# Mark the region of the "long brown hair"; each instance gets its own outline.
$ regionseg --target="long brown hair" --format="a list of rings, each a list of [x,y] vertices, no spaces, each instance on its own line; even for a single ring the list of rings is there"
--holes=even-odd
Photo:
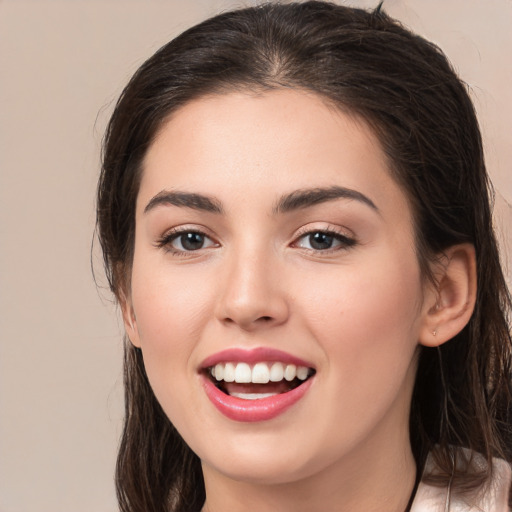
[[[98,187],[97,226],[111,289],[119,297],[128,292],[135,233],[135,208],[143,158],[161,126],[172,112],[199,96],[238,90],[266,90],[291,87],[315,92],[340,109],[365,118],[376,133],[389,160],[393,175],[406,193],[413,207],[418,259],[426,277],[431,259],[453,244],[468,242],[476,246],[478,291],[474,314],[463,331],[438,349],[421,348],[410,416],[411,444],[419,469],[430,452],[439,470],[430,479],[443,486],[450,478],[456,488],[473,489],[490,477],[492,457],[511,458],[512,345],[508,321],[512,303],[501,269],[491,216],[491,190],[485,168],[480,131],[466,86],[456,75],[442,52],[435,45],[412,33],[381,11],[380,6],[372,12],[311,0],[303,3],[271,4],[224,13],[191,28],[159,50],[135,74],[120,97],[105,135],[102,171]],[[199,511],[205,499],[200,461],[180,437],[156,400],[146,375],[141,351],[125,343],[126,416],[116,469],[118,496],[122,512]],[[470,448],[467,453],[480,452],[489,463],[486,469],[454,463],[454,446]]]

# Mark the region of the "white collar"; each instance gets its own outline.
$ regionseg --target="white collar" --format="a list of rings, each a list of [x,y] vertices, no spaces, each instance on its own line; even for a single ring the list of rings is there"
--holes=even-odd
[[[500,459],[493,459],[493,475],[492,480],[484,492],[477,493],[477,496],[469,498],[451,493],[449,487],[438,487],[420,482],[410,512],[510,512],[508,505],[508,500],[512,477],[511,466],[506,462]],[[432,462],[429,456],[426,466],[427,469]],[[478,455],[480,462],[485,461],[482,456]]]

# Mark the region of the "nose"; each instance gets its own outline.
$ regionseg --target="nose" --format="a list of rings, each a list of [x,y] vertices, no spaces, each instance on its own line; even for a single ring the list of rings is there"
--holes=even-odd
[[[249,257],[237,256],[234,261],[226,262],[227,267],[225,277],[221,282],[222,290],[217,303],[217,315],[219,320],[226,325],[235,325],[246,331],[253,331],[277,326],[286,322],[289,315],[289,304],[283,284],[279,277],[278,265],[269,257],[253,255]]]

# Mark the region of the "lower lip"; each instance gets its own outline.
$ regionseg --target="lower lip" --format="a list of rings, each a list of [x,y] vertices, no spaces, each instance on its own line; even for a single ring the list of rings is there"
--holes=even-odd
[[[290,391],[261,399],[251,400],[242,399],[228,395],[220,390],[205,376],[203,376],[203,383],[206,394],[215,407],[225,416],[232,420],[242,422],[257,422],[270,420],[278,416],[294,405],[303,397],[310,387],[313,378],[309,379],[302,384]]]

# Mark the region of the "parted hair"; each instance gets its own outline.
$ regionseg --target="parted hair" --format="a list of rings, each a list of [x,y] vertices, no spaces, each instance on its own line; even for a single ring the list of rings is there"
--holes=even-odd
[[[466,84],[462,82],[438,47],[410,31],[384,13],[380,5],[371,11],[317,1],[266,4],[224,13],[192,27],[161,48],[139,68],[121,94],[106,131],[97,200],[97,231],[103,252],[106,272],[112,292],[121,300],[129,293],[135,229],[135,208],[144,157],[163,123],[180,107],[202,96],[240,90],[259,91],[289,88],[314,92],[339,109],[364,119],[375,132],[386,155],[391,174],[407,195],[413,210],[417,256],[425,278],[430,280],[429,266],[446,248],[459,243],[472,243],[476,250],[478,289],[475,310],[467,326],[458,335],[438,348],[421,347],[410,415],[410,438],[417,465],[421,472],[429,452],[436,464],[436,471],[423,477],[438,486],[451,481],[453,490],[473,491],[491,478],[493,456],[511,461],[512,347],[509,320],[511,300],[500,263],[491,217],[492,191],[485,167],[480,130]],[[125,417],[116,470],[117,495],[122,512],[198,512],[204,503],[205,491],[199,459],[185,443],[159,405],[148,382],[141,351],[125,340],[124,372],[125,390]],[[484,469],[468,460],[454,460],[461,455],[454,447],[469,448],[462,453],[481,453],[489,463]]]

